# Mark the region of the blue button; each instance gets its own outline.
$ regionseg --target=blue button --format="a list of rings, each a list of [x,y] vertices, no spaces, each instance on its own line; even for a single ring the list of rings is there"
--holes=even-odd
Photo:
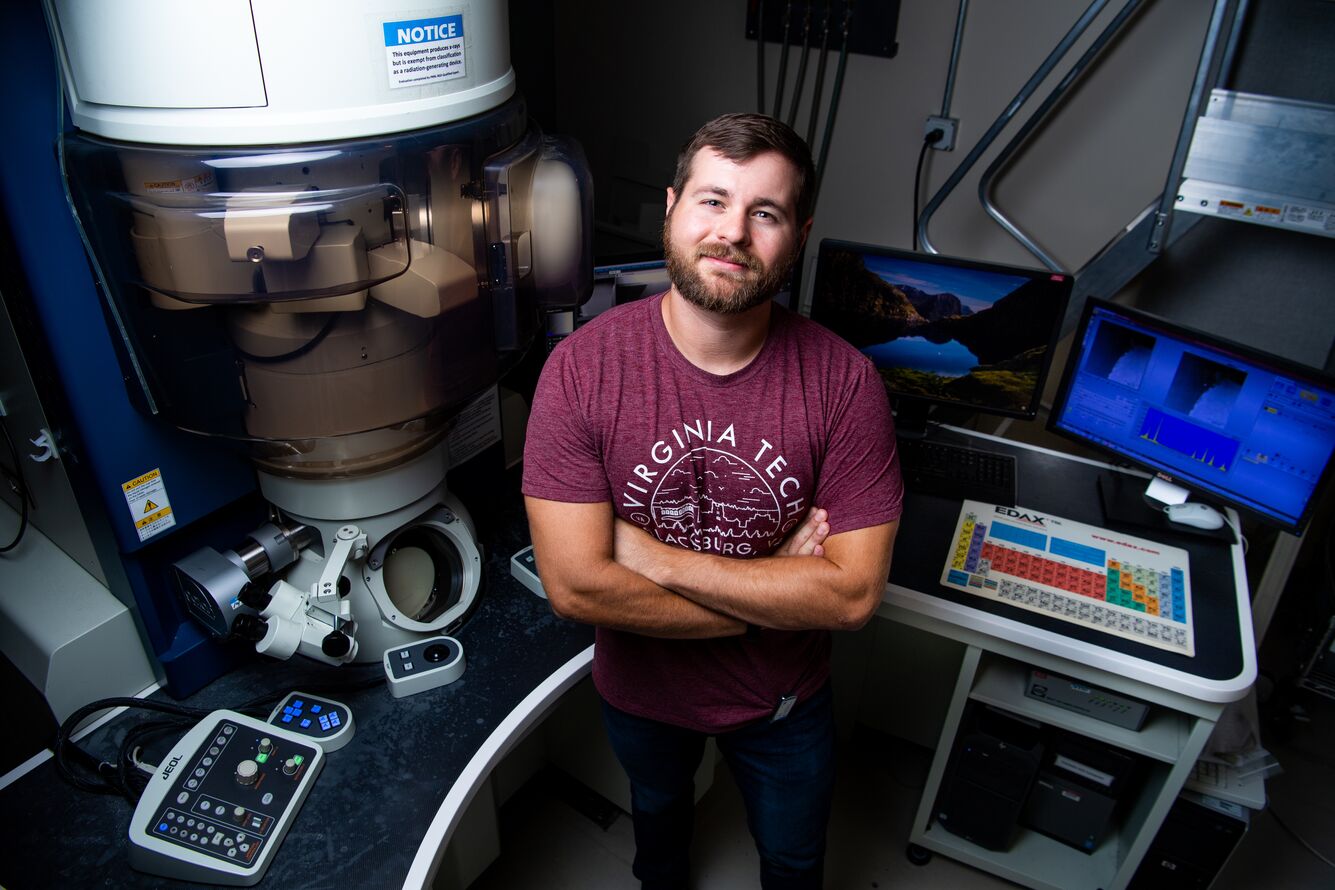
[[[299,724],[301,728],[308,728],[311,724],[310,719],[303,719],[300,724]]]
[[[330,722],[326,716],[322,716],[319,718],[319,722],[322,729],[327,730],[330,728]]]
[[[340,725],[340,719],[337,712],[332,712],[329,717],[329,721],[332,726],[336,727]]]
[[[313,714],[319,714],[322,710],[320,705],[312,705],[310,709]]]
[[[282,723],[288,723],[292,722],[293,718],[292,714],[285,714],[282,718]]]
[[[304,702],[299,699],[294,699],[292,702],[292,706],[299,709],[304,706]]]
[[[168,827],[165,822],[159,824],[157,830],[161,832],[166,831]]]

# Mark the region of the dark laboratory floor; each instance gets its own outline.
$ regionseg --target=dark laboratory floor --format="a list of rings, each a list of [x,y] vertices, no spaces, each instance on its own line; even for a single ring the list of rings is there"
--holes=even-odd
[[[1297,890],[1335,887],[1335,867],[1318,858],[1335,859],[1335,701],[1304,692],[1282,703],[1286,714],[1263,727],[1263,746],[1279,760],[1284,772],[1267,780],[1268,809],[1251,815],[1250,827],[1211,890],[1250,890],[1257,887]],[[1015,886],[1006,881],[937,855],[924,867],[913,866],[905,857],[905,843],[931,757],[928,749],[860,730],[842,745],[825,885],[832,890],[891,888],[974,890]],[[538,780],[522,790],[501,810],[502,856],[472,885],[471,890],[634,890],[639,886],[629,872],[634,850],[629,818],[623,814],[604,827],[573,809],[559,784]],[[696,890],[744,890],[758,887],[756,855],[746,828],[740,799],[722,763],[713,786],[699,803],[693,858]]]

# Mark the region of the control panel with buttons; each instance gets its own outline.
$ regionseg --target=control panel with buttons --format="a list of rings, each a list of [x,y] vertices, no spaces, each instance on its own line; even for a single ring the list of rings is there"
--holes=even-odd
[[[465,665],[463,650],[459,642],[452,637],[438,636],[386,650],[383,657],[384,666],[390,690],[395,699],[439,687],[453,682],[463,674]]]
[[[343,748],[352,738],[354,733],[354,721],[348,706],[336,701],[302,692],[292,692],[277,705],[268,718],[270,724],[287,729],[316,740],[327,754]]]
[[[129,860],[133,869],[177,879],[249,887],[262,878],[323,765],[324,751],[311,739],[237,712],[215,711],[190,730],[162,760],[138,802],[129,827]]]

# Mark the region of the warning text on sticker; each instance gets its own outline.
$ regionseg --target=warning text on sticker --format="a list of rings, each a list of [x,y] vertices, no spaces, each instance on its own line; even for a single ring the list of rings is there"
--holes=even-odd
[[[383,23],[384,37],[389,86],[394,89],[426,86],[439,81],[459,79],[465,76],[465,52],[463,19],[461,14],[434,18]]]

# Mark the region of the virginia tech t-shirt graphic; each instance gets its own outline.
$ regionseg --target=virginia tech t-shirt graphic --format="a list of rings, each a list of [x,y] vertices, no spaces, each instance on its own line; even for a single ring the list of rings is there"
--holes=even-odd
[[[763,436],[751,447],[739,446],[733,424],[716,434],[713,421],[701,421],[683,425],[652,445],[649,460],[634,467],[633,476],[623,485],[621,506],[631,521],[645,528],[662,541],[696,551],[743,557],[767,554],[774,549],[800,519],[807,506],[801,479],[788,472],[788,462]]]

